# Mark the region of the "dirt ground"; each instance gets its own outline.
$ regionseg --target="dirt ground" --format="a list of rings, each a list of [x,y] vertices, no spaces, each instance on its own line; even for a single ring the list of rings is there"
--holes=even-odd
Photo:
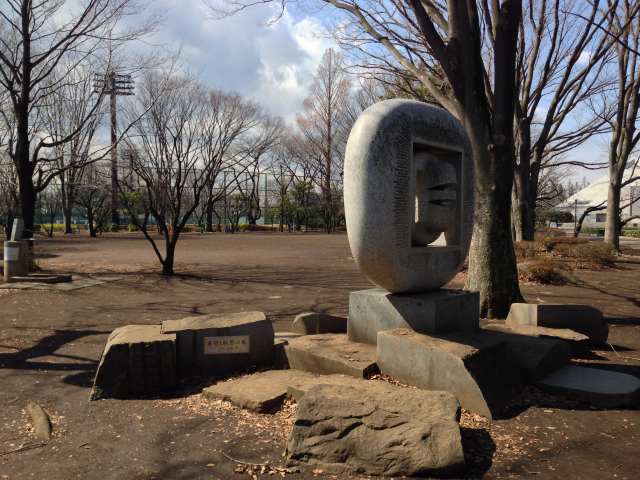
[[[115,234],[96,239],[77,236],[38,241],[39,265],[49,271],[96,274],[117,273],[121,280],[70,292],[0,290],[0,479],[54,479],[249,478],[253,475],[266,478],[326,478],[322,471],[285,472],[282,455],[296,406],[290,406],[275,416],[248,414],[224,403],[202,400],[195,388],[170,398],[122,401],[116,400],[88,401],[91,382],[108,333],[118,326],[130,323],[155,323],[192,314],[257,310],[265,312],[279,331],[286,331],[296,313],[313,310],[346,315],[349,291],[370,287],[351,258],[345,234],[232,234],[188,235],[179,243],[176,270],[182,274],[170,279],[158,275],[158,263],[145,239],[135,234]],[[636,410],[598,410],[567,399],[546,395],[531,387],[515,400],[512,408],[492,424],[471,415],[463,415],[462,431],[469,468],[466,476],[492,478],[639,478],[640,412]],[[609,347],[583,354],[579,361],[640,376],[640,256],[626,255],[613,270],[578,272],[570,286],[521,285],[528,301],[587,303],[602,309],[610,323]],[[53,416],[54,438],[44,447],[32,435],[24,408],[30,400],[39,403]],[[247,462],[269,466],[246,466]]]

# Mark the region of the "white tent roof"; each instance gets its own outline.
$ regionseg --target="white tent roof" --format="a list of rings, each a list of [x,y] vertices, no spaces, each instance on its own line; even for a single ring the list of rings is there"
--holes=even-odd
[[[599,178],[583,189],[571,196],[559,206],[567,208],[573,206],[576,200],[579,206],[595,206],[607,200],[609,179],[609,175],[607,174]],[[640,176],[640,168],[636,168],[634,173],[630,165],[623,174],[623,181],[630,179],[632,174],[636,177]],[[628,196],[628,189],[633,186],[640,187],[640,180],[637,180],[624,188],[622,194],[623,199]]]

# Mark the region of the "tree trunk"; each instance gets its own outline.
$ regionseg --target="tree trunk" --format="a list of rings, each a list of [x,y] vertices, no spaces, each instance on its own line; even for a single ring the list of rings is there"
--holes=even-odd
[[[96,229],[94,225],[94,219],[93,210],[90,206],[87,209],[87,219],[90,237],[94,238],[97,236],[96,233]]]
[[[522,301],[518,280],[518,274],[511,230],[511,202],[513,175],[513,150],[507,137],[502,145],[494,145],[489,138],[479,140],[474,127],[466,122],[476,160],[475,164],[484,168],[476,168],[476,185],[474,227],[469,254],[469,273],[466,288],[480,293],[480,312],[482,317],[491,318],[505,318],[509,311],[511,303]],[[492,150],[487,149],[487,145],[492,145]]]
[[[622,176],[614,166],[609,166],[609,180],[607,202],[606,217],[605,234],[604,241],[610,245],[614,250],[619,251],[620,247],[619,239],[620,223],[620,200]]]
[[[175,251],[177,239],[166,239],[165,257],[162,263],[162,274],[166,276],[170,276],[174,275],[174,267]]]
[[[72,209],[71,207],[67,205],[67,206],[63,208],[64,226],[64,233],[67,234],[71,234],[73,233],[72,224]]]
[[[37,196],[33,182],[31,168],[27,165],[26,167],[19,176],[20,194],[20,215],[24,222],[23,238],[25,239],[33,237],[34,227]],[[28,151],[25,152],[26,162],[28,164]],[[16,150],[16,156],[18,155],[17,148]],[[17,161],[22,162],[22,160]]]

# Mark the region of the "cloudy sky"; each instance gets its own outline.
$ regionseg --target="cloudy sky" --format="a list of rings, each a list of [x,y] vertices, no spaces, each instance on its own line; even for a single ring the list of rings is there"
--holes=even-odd
[[[326,36],[319,17],[308,14],[287,12],[276,22],[268,22],[278,10],[273,6],[254,7],[224,19],[214,19],[201,0],[155,0],[152,5],[166,17],[165,23],[154,36],[153,41],[172,49],[180,49],[182,62],[189,71],[194,74],[207,86],[228,91],[234,91],[258,101],[274,115],[282,116],[290,120],[300,111],[314,73],[326,48],[334,45]]]
[[[315,72],[325,49],[335,46],[323,26],[332,11],[327,8],[313,12],[287,10],[277,22],[268,22],[279,10],[273,5],[256,6],[222,19],[214,19],[202,0],[153,0],[153,8],[164,14],[165,22],[152,39],[153,43],[161,45],[163,49],[180,50],[183,65],[207,86],[228,91],[234,91],[258,101],[274,115],[282,116],[291,123],[300,111]],[[570,159],[593,161],[606,157],[606,143],[600,138],[586,143],[569,154]],[[577,168],[571,174],[578,181],[584,176],[589,180],[603,174],[603,171],[592,172]]]

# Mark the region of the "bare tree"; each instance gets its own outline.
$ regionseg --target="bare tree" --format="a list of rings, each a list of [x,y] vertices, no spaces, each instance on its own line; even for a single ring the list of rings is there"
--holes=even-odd
[[[207,94],[194,80],[176,75],[164,76],[147,72],[139,85],[135,103],[128,115],[132,118],[140,118],[141,114],[146,112],[131,130],[132,134],[126,140],[128,148],[133,152],[131,163],[134,174],[120,181],[121,200],[129,212],[132,223],[139,227],[151,245],[162,266],[162,274],[173,275],[176,246],[183,230],[201,200],[203,191],[214,176],[219,173],[220,163],[204,161],[203,154],[204,138],[201,127],[207,116],[207,109],[211,104],[207,101]],[[140,218],[135,206],[140,203],[144,204],[144,210],[150,212],[163,237],[164,253],[148,230],[148,217]]]
[[[269,155],[278,144],[282,134],[283,125],[279,118],[271,118],[263,114],[259,123],[246,140],[241,148],[242,164],[242,171],[236,178],[236,190],[245,203],[244,212],[249,224],[255,226],[258,219],[262,216],[261,199],[261,177],[265,183],[266,179],[262,173],[266,166]]]
[[[111,192],[109,182],[109,169],[101,169],[98,164],[92,163],[83,169],[81,178],[79,178],[79,184],[75,189],[75,202],[81,210],[86,218],[90,237],[93,238],[102,233],[106,227],[110,218],[110,196]]]
[[[48,104],[43,107],[44,126],[53,137],[63,138],[73,132],[68,141],[57,145],[52,149],[54,153],[51,162],[47,159],[42,161],[38,171],[46,176],[56,175],[61,197],[61,205],[64,221],[64,233],[72,233],[71,217],[78,192],[86,167],[107,155],[107,148],[94,147],[93,140],[101,119],[102,109],[94,109],[94,88],[92,83],[93,73],[82,69],[78,68],[67,73],[67,82],[50,95]]]
[[[34,182],[34,177],[39,175],[38,168],[44,158],[51,160],[51,155],[48,151],[68,142],[84,127],[84,123],[79,125],[79,129],[61,137],[42,135],[38,123],[39,107],[46,104],[50,95],[67,83],[67,76],[59,70],[73,71],[78,65],[95,60],[108,41],[113,45],[139,36],[147,32],[154,22],[140,22],[132,29],[116,29],[123,18],[140,13],[142,4],[136,0],[88,0],[81,2],[54,0],[35,2],[31,0],[6,0],[6,8],[0,9],[0,31],[4,32],[0,39],[0,87],[8,92],[11,104],[10,128],[15,130],[14,140],[8,149],[19,177],[21,213],[25,222],[24,236],[30,236],[33,226],[37,193],[45,188],[53,176],[40,177],[38,186]],[[97,109],[98,99],[91,111]]]
[[[203,207],[206,224],[205,229],[209,232],[213,232],[213,220],[216,203],[233,189],[233,184],[237,179],[236,168],[243,159],[241,143],[258,125],[260,121],[260,111],[256,104],[245,100],[237,94],[228,94],[218,91],[208,92],[207,99],[208,105],[202,126],[203,144],[203,161],[211,166],[213,174],[207,179],[207,183],[203,196]],[[224,171],[224,175],[219,174]]]
[[[616,4],[609,19],[607,31],[618,39],[614,46],[616,71],[616,102],[614,116],[610,123],[612,133],[609,145],[608,161],[609,181],[606,211],[605,242],[609,243],[616,251],[620,249],[619,238],[621,227],[620,210],[622,187],[630,182],[624,182],[623,177],[629,161],[640,140],[640,53],[640,2],[636,0],[621,0],[620,5]]]
[[[328,49],[324,54],[315,76],[309,97],[304,102],[304,113],[298,116],[298,125],[309,145],[310,154],[319,161],[320,181],[320,186],[322,193],[325,228],[328,233],[332,232],[336,225],[336,214],[332,195],[335,189],[333,183],[335,175],[341,177],[346,136],[350,127],[347,123],[349,118],[348,109],[350,82],[344,70],[343,56],[332,49]]]
[[[614,39],[603,30],[609,12],[605,6],[603,13],[600,1],[586,3],[573,0],[527,0],[525,7],[525,15],[520,29],[516,72],[519,95],[516,105],[516,124],[515,135],[517,158],[514,187],[514,227],[516,240],[534,240],[536,204],[547,195],[540,191],[543,170],[570,163],[581,165],[583,162],[565,161],[563,155],[592,137],[607,130],[607,105],[593,100],[605,94],[612,84],[605,70]],[[585,20],[577,19],[575,13],[580,13]],[[484,8],[489,9],[485,1]]]

